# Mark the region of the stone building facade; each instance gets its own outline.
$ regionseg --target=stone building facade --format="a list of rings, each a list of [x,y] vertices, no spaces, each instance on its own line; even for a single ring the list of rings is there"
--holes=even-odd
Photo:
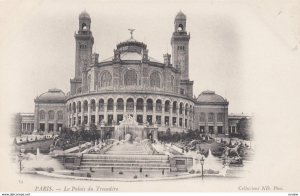
[[[57,89],[51,89],[35,99],[34,130],[58,131],[64,126],[75,130],[82,125],[88,127],[94,123],[99,130],[101,121],[105,126],[113,126],[122,121],[125,115],[131,115],[139,124],[147,126],[157,126],[161,132],[169,128],[173,131],[181,131],[189,129],[200,129],[202,132],[224,134],[228,133],[228,101],[221,96],[212,91],[203,91],[198,98],[194,98],[193,83],[189,78],[189,47],[190,35],[187,31],[186,24],[186,16],[180,11],[176,16],[174,22],[174,31],[171,36],[172,56],[168,54],[163,55],[164,62],[160,62],[149,56],[146,44],[133,38],[131,31],[131,38],[118,44],[114,50],[112,57],[99,61],[99,54],[93,52],[94,36],[93,38],[90,14],[84,11],[79,16],[79,23],[78,30],[74,35],[76,44],[75,67],[75,75],[70,81],[70,92],[66,94]]]

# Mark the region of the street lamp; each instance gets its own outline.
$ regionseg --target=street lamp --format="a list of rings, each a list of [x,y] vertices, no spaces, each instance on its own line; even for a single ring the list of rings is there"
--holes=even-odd
[[[203,170],[204,160],[203,155],[200,160],[200,161],[202,168],[202,181],[203,179],[203,175],[204,177]]]
[[[19,170],[21,174],[22,168],[22,160],[24,159],[24,155],[25,149],[24,145],[21,145],[19,152],[18,159],[19,157]]]
[[[102,143],[104,141],[103,138],[104,133],[103,135],[105,125],[103,121],[102,121],[100,125],[100,135]]]

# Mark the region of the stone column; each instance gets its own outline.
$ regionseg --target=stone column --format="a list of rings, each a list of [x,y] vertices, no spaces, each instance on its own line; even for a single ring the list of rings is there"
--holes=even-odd
[[[227,105],[224,109],[224,114],[223,119],[224,117],[224,123],[223,127],[225,134],[228,134],[228,107]]]
[[[115,101],[113,104],[113,119],[116,124],[117,122],[117,104]]]
[[[208,129],[208,116],[206,115],[208,115],[206,112],[205,117],[205,132],[207,135],[209,130]]]
[[[153,125],[156,121],[156,104],[154,101],[153,106],[153,112],[152,119],[152,123]]]
[[[176,126],[179,127],[179,120],[180,116],[179,111],[179,107],[177,107],[177,112],[176,110],[177,114]]]
[[[48,132],[48,112],[49,111],[45,112],[45,131]],[[73,117],[72,118],[73,120]]]
[[[104,121],[106,124],[108,119],[107,114],[107,104],[108,106],[107,99],[104,103]]]
[[[137,120],[136,106],[136,100],[134,100],[134,119]]]
[[[99,123],[99,103],[97,100],[96,105],[95,118],[95,124],[98,125]]]
[[[125,115],[127,110],[127,106],[126,102],[123,102],[123,119]]]
[[[217,128],[217,114],[219,113],[214,113],[214,132],[216,135],[218,131]]]
[[[88,127],[91,121],[91,105],[92,104],[88,103],[88,119],[87,123]]]
[[[183,120],[182,125],[183,123],[183,128],[186,128],[185,123],[185,117],[186,119],[185,112],[187,111],[184,105],[183,108]]]
[[[165,126],[165,104],[162,103],[162,108],[161,115],[162,113],[161,118],[161,126]]]
[[[75,116],[76,122],[75,124],[77,127],[78,123],[78,108],[76,104],[76,112]]]
[[[81,126],[83,124],[84,118],[84,105],[82,101],[81,102]]]
[[[173,127],[173,104],[170,104],[170,108],[169,111],[170,115],[169,120],[169,127]]]
[[[147,103],[144,102],[143,109],[143,123],[145,124],[147,121],[147,116],[146,109]]]

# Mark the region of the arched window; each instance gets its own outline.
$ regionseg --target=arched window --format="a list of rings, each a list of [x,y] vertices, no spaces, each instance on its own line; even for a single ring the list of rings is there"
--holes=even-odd
[[[137,75],[135,71],[133,70],[129,70],[125,73],[124,78],[124,85],[127,86],[137,85]]]
[[[45,113],[42,109],[39,113],[39,116],[40,120],[45,120]]]
[[[150,76],[150,85],[151,87],[155,87],[160,88],[161,85],[159,73],[156,71],[157,72],[153,72]]]
[[[87,25],[84,23],[82,23],[82,30],[87,30]]]
[[[179,23],[177,31],[178,30],[179,31],[183,31],[183,26],[184,25],[180,24]]]
[[[208,122],[214,122],[214,113],[209,113],[208,116]]]
[[[187,115],[189,106],[188,105],[187,103],[185,106],[185,115]]]
[[[147,102],[147,111],[153,111],[153,100],[152,99],[148,99]]]
[[[81,104],[80,100],[77,104],[77,108],[78,112],[81,112]]]
[[[107,110],[113,110],[114,104],[114,100],[111,98],[110,98],[107,103]]]
[[[203,113],[200,113],[200,122],[205,122],[205,113],[201,112]]]
[[[183,103],[180,103],[179,108],[179,113],[182,114],[183,114]]]
[[[162,110],[162,101],[161,100],[157,100],[156,103],[156,112],[161,112]]]
[[[52,110],[48,112],[49,120],[54,120],[54,110],[53,112]]]
[[[173,113],[176,113],[177,111],[177,102],[175,100],[173,103]]]
[[[63,120],[63,112],[62,111],[58,111],[57,114],[57,119],[59,120]]]
[[[73,102],[73,107],[72,105],[73,113],[76,113],[76,104],[77,103]]]
[[[224,117],[223,113],[218,113],[217,116],[217,122],[223,122],[224,118]]]
[[[117,110],[124,110],[124,102],[122,98],[118,98],[120,99],[117,99]]]
[[[106,71],[102,73],[99,82],[100,80],[100,86],[102,87],[106,87],[111,86],[112,80],[112,75],[107,71]]]
[[[86,99],[83,103],[83,108],[84,112],[87,112],[88,110],[88,101]]]
[[[165,112],[170,112],[170,101],[167,100],[165,103]]]
[[[92,99],[91,102],[90,106],[91,110],[91,111],[95,111],[96,107],[96,103],[94,99]]]
[[[144,102],[142,98],[138,98],[137,100],[137,104],[136,109],[139,111],[143,111],[143,108]]]
[[[128,98],[130,99],[127,99],[126,104],[126,109],[127,111],[131,111],[134,110],[134,100],[132,98]]]
[[[105,100],[101,99],[99,101],[99,111],[104,111],[104,101]]]

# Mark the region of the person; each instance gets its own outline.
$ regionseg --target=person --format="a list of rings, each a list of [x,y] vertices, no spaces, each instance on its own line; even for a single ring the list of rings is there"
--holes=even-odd
[[[162,171],[162,175],[164,175],[164,168]]]
[[[112,167],[111,170],[111,172],[114,172],[114,167]]]
[[[142,173],[142,168],[140,168],[140,173]]]

